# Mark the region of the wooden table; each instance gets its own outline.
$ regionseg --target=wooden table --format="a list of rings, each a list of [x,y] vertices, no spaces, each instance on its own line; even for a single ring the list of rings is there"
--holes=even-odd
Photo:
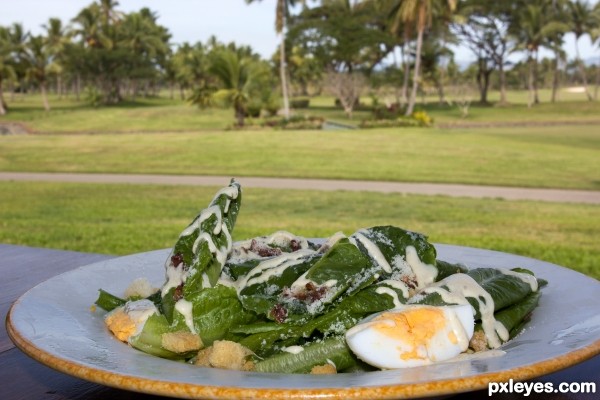
[[[53,370],[31,359],[14,346],[8,337],[6,332],[4,328],[0,332],[0,400],[27,399],[143,399],[158,399],[163,397],[146,395],[102,386],[72,377]],[[113,256],[36,248],[0,244],[0,313],[5,316],[12,302],[29,289],[53,276],[80,266],[112,258]],[[596,382],[596,394],[577,394],[531,395],[525,398],[523,394],[497,394],[492,398],[506,399],[595,399],[600,397],[600,355],[587,361],[567,369],[535,379],[531,382],[552,382],[556,387],[562,382]],[[481,398],[488,397],[487,390],[457,395],[452,398]]]

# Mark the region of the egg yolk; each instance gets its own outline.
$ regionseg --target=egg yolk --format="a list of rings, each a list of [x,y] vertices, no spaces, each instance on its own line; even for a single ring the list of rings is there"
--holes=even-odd
[[[373,328],[382,334],[407,345],[412,350],[401,352],[400,356],[403,360],[412,359],[423,359],[427,358],[426,350],[428,342],[434,335],[445,327],[446,323],[445,313],[442,310],[434,308],[419,308],[421,309],[408,310],[398,313],[384,313],[373,320]]]
[[[116,312],[108,314],[106,317],[105,322],[110,331],[120,340],[126,342],[136,331],[136,324],[125,312],[121,310],[117,310]]]

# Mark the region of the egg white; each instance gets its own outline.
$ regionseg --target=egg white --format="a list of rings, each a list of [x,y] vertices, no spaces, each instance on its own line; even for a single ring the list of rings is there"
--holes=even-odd
[[[382,369],[392,369],[421,366],[450,359],[467,350],[469,341],[474,333],[474,320],[472,308],[468,305],[437,307],[422,305],[403,305],[394,309],[376,314],[360,322],[346,332],[346,341],[351,350],[366,363]]]

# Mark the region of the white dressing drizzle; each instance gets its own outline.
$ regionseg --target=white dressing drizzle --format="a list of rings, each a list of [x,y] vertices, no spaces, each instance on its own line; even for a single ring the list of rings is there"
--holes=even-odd
[[[444,302],[451,304],[469,304],[467,297],[474,298],[478,303],[479,311],[481,315],[482,327],[486,336],[488,344],[492,348],[500,347],[501,343],[497,330],[497,325],[494,316],[494,302],[489,293],[482,288],[473,278],[466,274],[459,273],[450,276],[425,288],[411,299],[411,303],[417,302],[424,294],[433,293],[438,293]],[[443,288],[440,286],[446,286],[447,288]],[[500,332],[503,336],[505,332]]]
[[[420,259],[418,255],[417,251],[414,246],[407,246],[405,250],[406,257],[406,261],[410,266],[417,279],[417,288],[419,289],[429,285],[434,282],[436,275],[437,277],[438,272],[437,268],[432,265],[423,263]]]
[[[296,345],[295,346],[291,346],[283,348],[282,350],[285,352],[293,354],[298,354],[305,350],[304,349],[302,346]]]
[[[527,273],[522,273],[515,271],[510,270],[501,268],[498,268],[498,272],[499,271],[505,275],[513,276],[530,285],[532,292],[536,292],[538,289],[538,282],[536,278],[534,276]]]
[[[370,240],[363,234],[359,231],[357,232],[349,238],[350,242],[357,246],[357,242],[361,243],[367,251],[369,255],[385,272],[390,273],[392,272],[392,268],[383,255],[380,250],[378,246]]]
[[[396,280],[389,279],[381,282],[381,283],[399,290],[401,290],[404,298],[407,299],[410,297],[410,293],[409,288],[404,282]]]
[[[239,294],[246,286],[265,282],[270,278],[276,276],[280,276],[288,267],[302,263],[310,255],[316,253],[312,250],[308,249],[304,249],[291,253],[287,253],[280,256],[268,259],[260,263],[247,274],[235,283]]]
[[[175,310],[182,314],[184,318],[186,326],[187,326],[191,333],[195,334],[197,333],[194,326],[193,321],[193,316],[192,311],[193,307],[192,303],[184,299],[181,299],[176,302],[175,306]]]
[[[176,267],[172,265],[171,266],[167,266],[166,271],[167,282],[163,286],[161,290],[161,295],[164,297],[168,292],[171,288],[175,288],[177,287],[186,281],[188,273],[187,271],[184,271],[183,264],[183,263]]]
[[[399,299],[397,292],[388,287],[382,286],[381,286],[376,289],[376,293],[379,294],[385,294],[391,296],[394,304],[394,308],[397,308],[402,306],[402,304]]]

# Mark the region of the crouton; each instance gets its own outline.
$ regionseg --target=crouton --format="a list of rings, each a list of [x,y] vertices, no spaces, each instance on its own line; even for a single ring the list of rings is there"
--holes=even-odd
[[[201,349],[203,347],[201,339],[198,335],[185,331],[179,331],[177,332],[168,332],[161,335],[161,345],[164,349],[180,354]]]
[[[146,298],[153,294],[159,290],[158,288],[154,288],[146,278],[136,278],[125,290],[124,295],[126,299],[137,298]]]
[[[485,333],[482,331],[475,331],[469,343],[469,348],[473,349],[476,352],[484,351],[487,350],[487,339]]]
[[[329,363],[326,363],[326,364],[314,366],[309,373],[314,374],[336,374],[337,370],[335,366]]]
[[[236,370],[248,371],[253,369],[254,365],[251,361],[247,361],[247,357],[254,353],[236,342],[230,341],[215,341],[211,347],[200,350],[196,359],[195,364],[199,366]]]

